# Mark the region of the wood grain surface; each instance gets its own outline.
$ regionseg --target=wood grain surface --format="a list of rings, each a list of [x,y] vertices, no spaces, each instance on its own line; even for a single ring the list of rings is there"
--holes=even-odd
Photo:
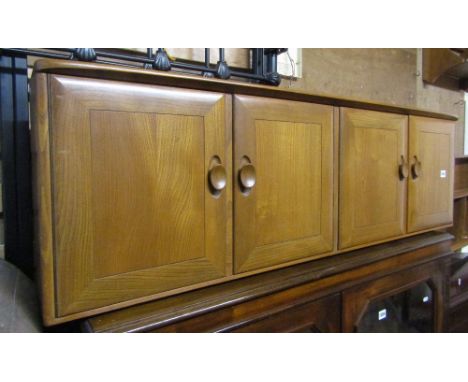
[[[407,160],[407,142],[408,122],[407,117],[394,114],[343,108],[341,112],[340,180],[339,245],[341,249],[394,236],[399,236],[404,234],[406,230],[406,202],[407,180],[399,178],[398,167],[402,160]]]
[[[228,207],[230,196],[228,189],[216,196],[211,193],[206,180],[212,157],[216,156],[225,167],[230,178],[230,98],[221,94],[163,88],[59,76],[52,76],[50,85],[52,190],[57,300],[57,315],[61,316],[179,287],[193,283],[226,276],[226,259],[231,257],[228,235],[229,223]]]
[[[410,165],[414,165],[416,161],[421,162],[421,175],[416,178],[410,175],[408,193],[408,232],[413,232],[433,226],[452,223],[453,217],[454,160],[454,126],[452,122],[420,117],[410,117],[409,148]]]
[[[246,193],[236,178],[234,196],[235,206],[234,259],[236,272],[251,270],[291,260],[327,253],[333,251],[333,107],[288,101],[272,100],[258,97],[234,96],[234,116],[235,174],[242,170],[246,157],[256,170],[256,185]]]

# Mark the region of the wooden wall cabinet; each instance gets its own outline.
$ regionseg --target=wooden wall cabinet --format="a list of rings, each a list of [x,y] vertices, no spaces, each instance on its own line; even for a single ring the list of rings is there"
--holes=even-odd
[[[406,228],[406,201],[407,185],[406,178],[400,177],[398,169],[407,157],[407,125],[408,117],[402,115],[343,108],[341,112],[340,179],[339,244],[340,248],[347,248],[392,237],[404,235]]]
[[[339,236],[339,248],[344,249],[432,228],[451,225],[453,216],[453,187],[454,123],[430,118],[407,116],[371,111],[342,108],[341,113],[340,187]]]
[[[173,75],[137,69],[58,61],[37,61],[32,84],[32,141],[36,219],[36,244],[44,320],[47,326],[250,276],[262,272],[332,255],[448,225],[452,220],[453,146],[453,124],[439,118],[454,119],[429,112],[307,94],[255,85]],[[312,304],[298,309],[298,317],[320,306]]]

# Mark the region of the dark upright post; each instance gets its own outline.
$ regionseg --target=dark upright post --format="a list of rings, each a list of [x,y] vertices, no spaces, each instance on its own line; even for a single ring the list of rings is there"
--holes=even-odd
[[[33,229],[31,187],[31,164],[29,126],[28,91],[27,72],[27,60],[23,57],[10,57],[0,55],[0,129],[2,136],[1,142],[3,179],[2,183],[5,232],[5,258],[17,266],[29,276],[33,275],[34,266],[33,255]]]

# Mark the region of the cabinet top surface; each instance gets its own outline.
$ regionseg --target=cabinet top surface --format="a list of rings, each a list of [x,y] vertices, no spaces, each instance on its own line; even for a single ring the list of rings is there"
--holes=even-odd
[[[150,69],[129,68],[115,65],[111,65],[60,60],[46,59],[35,62],[34,73],[46,73],[122,81],[177,87],[219,92],[267,97],[314,103],[379,111],[436,118],[455,121],[459,119],[456,116],[403,106],[373,102],[368,100],[360,100],[337,97],[332,95],[308,93],[301,91],[254,84],[230,80],[224,80],[205,78],[199,76],[176,73],[161,72]]]

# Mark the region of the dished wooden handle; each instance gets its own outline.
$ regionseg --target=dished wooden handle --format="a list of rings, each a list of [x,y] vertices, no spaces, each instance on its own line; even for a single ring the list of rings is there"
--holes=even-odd
[[[217,191],[221,191],[226,187],[227,181],[227,175],[225,167],[221,164],[216,164],[218,165],[213,166],[209,172],[209,181],[212,188]]]
[[[400,180],[403,180],[409,177],[409,171],[408,164],[403,155],[401,155],[401,157],[399,167],[399,174]]]
[[[239,171],[239,180],[241,185],[245,190],[249,190],[253,188],[255,186],[256,182],[256,172],[255,167],[251,164],[245,164]]]
[[[411,172],[413,180],[414,179],[418,178],[421,174],[422,170],[422,166],[416,155],[414,157],[414,162],[411,167]]]

